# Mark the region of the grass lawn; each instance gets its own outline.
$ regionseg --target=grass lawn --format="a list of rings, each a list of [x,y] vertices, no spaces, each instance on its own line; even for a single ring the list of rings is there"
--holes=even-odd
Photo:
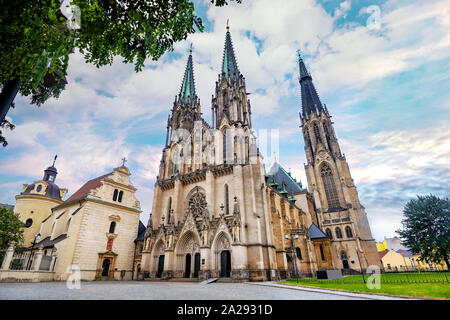
[[[304,279],[299,279],[298,285],[304,286],[342,290],[362,292],[373,293],[379,293],[410,296],[420,297],[441,298],[445,298],[450,299],[450,284],[438,281],[445,277],[444,273],[434,274],[426,274],[422,273],[418,274],[410,273],[407,276],[411,283],[405,282],[406,274],[399,273],[391,274],[381,274],[381,289],[370,289],[364,284],[361,276],[348,276],[341,280],[318,280],[314,278]],[[282,284],[297,285],[296,278],[278,282]],[[447,276],[450,281],[450,275],[448,272]],[[424,284],[423,281],[430,281]]]

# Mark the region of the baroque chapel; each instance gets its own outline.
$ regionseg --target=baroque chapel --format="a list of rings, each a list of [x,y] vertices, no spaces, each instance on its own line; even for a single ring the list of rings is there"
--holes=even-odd
[[[245,79],[238,67],[230,32],[227,25],[222,66],[211,102],[212,124],[203,119],[200,102],[195,89],[192,50],[189,55],[180,92],[175,98],[167,123],[166,138],[154,191],[152,210],[145,234],[139,274],[139,279],[156,278],[168,279],[173,278],[229,278],[233,281],[259,281],[293,277],[297,273],[303,276],[315,276],[317,271],[335,269],[354,270],[365,269],[370,265],[381,266],[364,208],[360,203],[345,157],[341,153],[327,107],[321,103],[302,58],[299,57],[302,109],[300,116],[307,160],[305,167],[308,183],[308,191],[277,163],[267,173],[252,128],[252,109],[246,88]]]

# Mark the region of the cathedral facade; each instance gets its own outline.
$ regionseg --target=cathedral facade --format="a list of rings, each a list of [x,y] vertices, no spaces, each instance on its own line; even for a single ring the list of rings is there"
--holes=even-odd
[[[341,155],[328,112],[321,104],[302,59],[299,59],[302,94],[302,108],[301,118],[308,162],[306,169],[310,193],[278,164],[266,172],[252,129],[252,111],[246,88],[245,79],[239,70],[232,44],[230,31],[227,26],[222,66],[212,99],[212,124],[208,124],[202,117],[200,102],[195,89],[192,50],[189,56],[180,92],[176,97],[167,122],[166,140],[155,185],[152,212],[145,232],[139,277],[143,279],[150,278],[230,278],[234,281],[253,281],[272,280],[295,276],[314,276],[318,270],[335,269],[360,269],[355,256],[360,258],[363,269],[372,264],[380,264],[364,210],[360,203],[345,158]]]

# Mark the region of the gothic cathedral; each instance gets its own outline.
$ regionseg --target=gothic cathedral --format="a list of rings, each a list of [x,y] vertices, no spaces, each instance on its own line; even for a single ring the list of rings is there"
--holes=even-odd
[[[296,276],[315,276],[317,271],[330,269],[359,270],[359,260],[364,269],[371,265],[381,266],[367,219],[351,177],[345,157],[341,153],[326,106],[322,106],[302,59],[299,59],[302,100],[301,119],[308,163],[305,167],[308,181],[309,192],[277,163],[266,173],[252,129],[252,109],[247,95],[245,79],[239,71],[228,26],[227,28],[222,67],[212,99],[212,125],[208,124],[202,117],[200,101],[195,89],[192,50],[189,55],[180,93],[176,96],[167,124],[166,140],[155,185],[152,212],[147,226],[139,278],[175,278],[228,278],[234,281],[252,281],[273,280]]]

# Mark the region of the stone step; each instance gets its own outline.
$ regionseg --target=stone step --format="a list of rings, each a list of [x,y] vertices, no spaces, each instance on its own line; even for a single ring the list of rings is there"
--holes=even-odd
[[[224,277],[222,278],[218,278],[217,281],[219,283],[231,283],[232,281],[231,277],[226,278]]]
[[[171,282],[199,282],[199,279],[197,278],[172,278],[167,281]]]

